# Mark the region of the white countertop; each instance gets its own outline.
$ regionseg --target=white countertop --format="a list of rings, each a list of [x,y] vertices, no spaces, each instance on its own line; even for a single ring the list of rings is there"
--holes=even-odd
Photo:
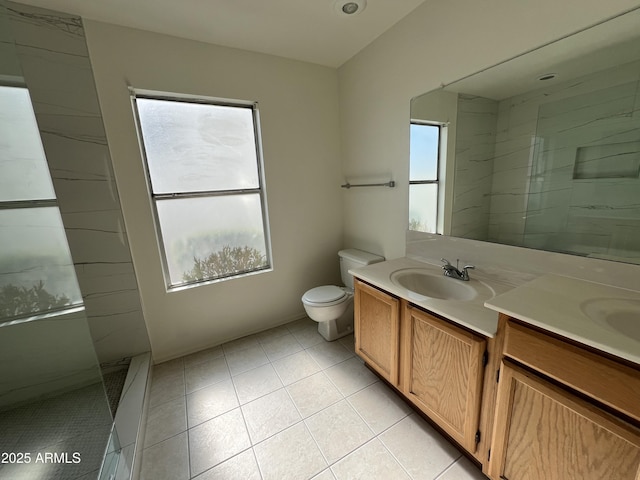
[[[477,282],[481,282],[485,288],[480,290],[492,292],[487,296],[480,295],[468,301],[453,301],[417,296],[409,290],[393,283],[390,278],[392,273],[398,270],[418,268],[430,270],[435,275],[442,275],[442,270],[439,266],[407,258],[400,258],[353,269],[348,272],[354,276],[394,295],[409,301],[413,304],[437,314],[487,337],[493,337],[497,330],[498,313],[484,306],[484,302],[493,296],[505,292],[514,287],[509,285],[490,280],[473,271],[470,272],[471,279],[468,283],[472,286]],[[448,279],[452,282],[461,282],[461,280]]]
[[[640,341],[615,330],[604,321],[595,321],[585,313],[585,307],[590,303],[597,306],[597,302],[603,302],[602,305],[624,305],[628,316],[638,309],[638,315],[629,322],[625,322],[628,329],[634,329],[633,323],[637,324],[637,331],[640,332],[640,291],[629,290],[558,275],[545,275],[486,301],[485,306],[496,311],[504,313],[530,324],[574,340],[619,357],[640,364]]]

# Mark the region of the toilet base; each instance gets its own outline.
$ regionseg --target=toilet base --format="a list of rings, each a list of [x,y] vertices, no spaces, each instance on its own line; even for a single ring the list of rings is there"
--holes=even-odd
[[[330,342],[351,334],[353,334],[354,328],[353,313],[354,313],[352,304],[343,314],[342,316],[335,320],[318,322],[318,332],[324,339]]]

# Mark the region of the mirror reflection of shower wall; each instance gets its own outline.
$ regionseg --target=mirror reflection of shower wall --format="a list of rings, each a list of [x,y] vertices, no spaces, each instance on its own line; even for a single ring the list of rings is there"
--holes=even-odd
[[[551,88],[527,93],[496,102],[495,145],[491,183],[487,240],[559,252],[638,263],[640,258],[640,135],[638,112],[640,63],[635,62],[560,83]]]
[[[608,71],[607,76],[617,78],[616,84],[572,97],[553,101],[539,106],[535,148],[532,162],[523,241],[525,246],[560,251],[567,251],[603,258],[631,258],[639,256],[640,228],[640,112],[638,75],[625,75],[621,72]],[[640,62],[632,65],[631,71],[640,72]]]

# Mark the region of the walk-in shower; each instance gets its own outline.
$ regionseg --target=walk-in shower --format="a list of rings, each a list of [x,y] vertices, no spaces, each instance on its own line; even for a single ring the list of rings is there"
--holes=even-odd
[[[150,364],[150,349],[100,111],[81,19],[75,16],[0,0],[0,433],[0,479],[15,480],[99,480],[129,479],[132,473]]]

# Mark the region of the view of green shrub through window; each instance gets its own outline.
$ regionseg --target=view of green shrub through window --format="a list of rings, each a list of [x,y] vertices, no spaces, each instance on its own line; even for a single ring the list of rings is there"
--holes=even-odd
[[[66,237],[51,180],[28,90],[17,86],[0,86],[0,317],[0,321],[11,320],[81,305],[82,301]]]
[[[440,140],[442,125],[412,121],[410,127],[410,174],[409,197],[409,230],[436,233],[437,227],[438,193],[439,181],[439,154]]]
[[[133,97],[164,265],[167,284],[171,287],[230,277],[251,272],[268,269],[270,265],[266,207],[263,182],[257,105],[250,103],[240,103],[197,100],[136,93]]]

